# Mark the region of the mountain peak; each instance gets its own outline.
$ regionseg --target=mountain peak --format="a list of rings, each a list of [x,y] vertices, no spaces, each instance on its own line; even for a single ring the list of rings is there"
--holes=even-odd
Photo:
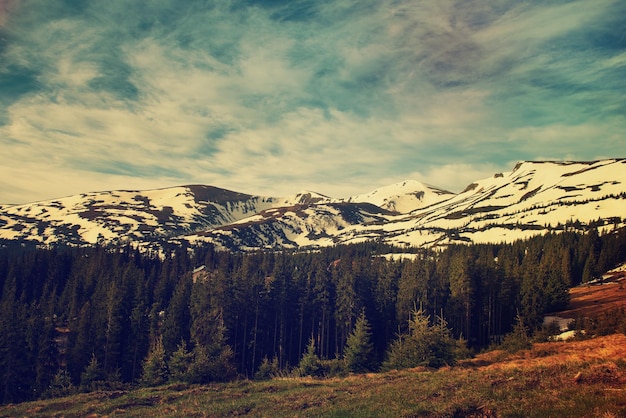
[[[304,190],[296,194],[279,200],[280,204],[285,206],[302,205],[307,205],[330,202],[331,198],[325,195],[312,191]]]
[[[412,211],[444,200],[454,194],[445,190],[433,187],[416,180],[406,180],[394,184],[376,189],[366,194],[354,196],[348,199],[349,202],[364,203],[371,203],[390,211],[402,213],[408,213]]]
[[[29,242],[46,245],[55,244],[86,245],[129,242],[141,248],[163,248],[166,244],[210,242],[222,249],[242,250],[266,248],[311,248],[337,244],[375,240],[401,246],[443,246],[455,243],[511,242],[538,234],[568,230],[575,224],[582,232],[589,225],[598,225],[607,231],[626,224],[623,209],[626,196],[626,158],[594,161],[521,161],[512,171],[500,173],[473,183],[462,193],[456,194],[413,180],[406,180],[346,199],[336,199],[308,190],[283,198],[254,196],[212,186],[191,185],[140,191],[126,190],[87,193],[29,204],[0,206],[0,241]]]

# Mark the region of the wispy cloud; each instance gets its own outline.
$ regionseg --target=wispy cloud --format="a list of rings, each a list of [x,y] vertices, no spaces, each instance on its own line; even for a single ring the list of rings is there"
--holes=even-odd
[[[212,4],[199,0],[134,2],[95,0],[32,0],[20,2],[0,0],[0,178],[0,202],[23,202],[98,189],[164,186],[189,183],[206,183],[252,193],[282,195],[308,188],[337,196],[360,193],[410,177],[457,191],[477,177],[511,169],[513,161],[546,157],[588,159],[617,155],[626,143],[626,78],[626,5],[618,0],[576,1],[444,0],[435,2],[406,0],[317,2],[312,0],[278,1],[231,0]]]

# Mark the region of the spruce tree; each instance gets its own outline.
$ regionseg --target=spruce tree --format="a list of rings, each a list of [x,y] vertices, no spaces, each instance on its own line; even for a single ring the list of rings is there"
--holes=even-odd
[[[266,357],[264,357],[261,364],[258,369],[254,376],[254,380],[268,380],[273,378],[278,375],[280,371],[278,358],[274,357],[271,361]]]
[[[234,379],[236,375],[236,371],[233,365],[233,360],[234,354],[230,346],[226,343],[225,336],[225,329],[221,315],[214,319],[214,324],[208,324],[208,326],[213,326],[214,332],[208,344],[201,344],[197,342],[193,350],[193,359],[190,365],[186,381],[193,383],[206,383],[214,381],[226,381]]]
[[[168,355],[175,351],[178,344],[183,338],[186,342],[190,340],[190,298],[192,281],[190,277],[184,276],[179,281],[175,288],[174,293],[165,312],[165,317],[163,321],[162,331],[164,348]]]
[[[169,373],[169,380],[173,382],[183,382],[187,380],[188,375],[191,363],[193,359],[193,355],[187,348],[186,341],[182,340],[175,352],[171,356],[168,363]]]
[[[390,346],[387,352],[387,358],[383,365],[384,370],[418,367],[419,366],[438,367],[454,364],[457,345],[443,318],[438,317],[436,323],[431,325],[429,316],[420,309],[413,311],[409,323],[409,333],[400,335]]]
[[[307,351],[303,355],[298,365],[297,371],[300,376],[320,376],[323,371],[320,363],[320,359],[316,353],[316,347],[315,342],[313,338],[311,338],[307,346]]]
[[[141,379],[141,383],[146,386],[157,386],[166,382],[168,378],[168,371],[165,359],[165,353],[162,338],[158,337],[154,342],[143,364],[143,373]]]
[[[71,377],[67,369],[59,369],[52,379],[48,388],[43,395],[44,398],[53,398],[66,396],[70,395],[74,393],[76,389],[71,381]]]
[[[21,402],[30,399],[35,376],[32,358],[33,354],[28,346],[26,330],[27,307],[16,301],[15,278],[6,280],[0,304],[0,351],[0,402]]]
[[[92,391],[104,386],[104,382],[105,378],[104,373],[96,356],[92,353],[91,359],[89,363],[81,374],[80,387],[81,391],[87,392]]]
[[[191,383],[205,384],[211,382],[223,382],[231,380],[236,377],[236,372],[232,363],[233,353],[229,346],[217,346],[213,345],[209,346],[195,345],[193,352],[193,359],[191,363],[185,380]]]
[[[514,327],[512,331],[504,337],[501,346],[504,349],[510,352],[516,352],[522,350],[531,348],[532,344],[529,337],[529,330],[525,323],[524,319],[518,314],[516,318],[516,322]]]
[[[350,372],[359,373],[369,372],[375,370],[376,366],[376,362],[374,349],[372,341],[372,335],[370,325],[363,311],[356,321],[354,330],[348,337],[344,353],[344,357],[346,365],[346,369]]]

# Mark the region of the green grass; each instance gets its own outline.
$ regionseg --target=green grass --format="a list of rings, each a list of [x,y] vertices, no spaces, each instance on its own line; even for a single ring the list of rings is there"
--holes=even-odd
[[[436,370],[414,369],[375,374],[357,375],[339,379],[288,378],[257,382],[244,380],[223,384],[197,385],[175,384],[129,391],[98,392],[42,401],[0,406],[0,416],[55,417],[117,416],[132,417],[213,417],[232,416],[287,417],[379,417],[459,417],[463,416],[504,417],[626,417],[626,375],[623,354],[577,360],[576,346],[553,343],[522,354],[505,355],[501,353],[464,362],[455,367]],[[581,343],[579,353],[593,352],[594,346],[587,342]],[[626,337],[620,336],[609,344],[626,344]],[[567,347],[570,358],[561,354],[560,347]]]

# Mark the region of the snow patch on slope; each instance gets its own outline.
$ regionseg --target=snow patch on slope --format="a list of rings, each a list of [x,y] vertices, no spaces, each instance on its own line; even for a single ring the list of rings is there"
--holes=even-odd
[[[454,195],[453,193],[426,185],[418,181],[412,180],[408,180],[391,185],[379,188],[369,193],[350,197],[346,202],[365,203],[370,203],[392,212],[407,213],[442,201],[449,198]]]

